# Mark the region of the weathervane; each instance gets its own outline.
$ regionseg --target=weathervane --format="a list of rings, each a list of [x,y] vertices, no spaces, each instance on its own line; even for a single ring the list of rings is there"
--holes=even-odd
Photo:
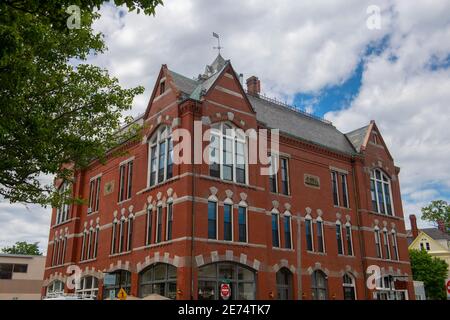
[[[214,32],[212,33],[213,37],[217,38],[218,43],[217,47],[213,47],[213,49],[217,49],[219,54],[220,54],[220,51],[223,47],[220,46],[220,38],[219,34],[218,34]]]

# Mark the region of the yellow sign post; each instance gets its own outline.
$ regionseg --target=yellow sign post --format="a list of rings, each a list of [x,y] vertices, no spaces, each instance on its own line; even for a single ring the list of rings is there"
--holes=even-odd
[[[118,293],[117,296],[118,299],[121,300],[126,300],[127,296],[127,295],[126,291],[122,288],[121,288]]]

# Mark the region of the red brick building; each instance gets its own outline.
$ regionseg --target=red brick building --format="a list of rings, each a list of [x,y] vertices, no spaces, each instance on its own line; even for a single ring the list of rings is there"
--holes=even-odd
[[[120,148],[127,153],[120,157],[110,156],[104,165],[95,160],[86,170],[75,173],[72,188],[73,195],[86,199],[86,204],[66,206],[53,210],[43,293],[75,292],[67,287],[67,266],[74,265],[81,267],[82,277],[77,293],[96,296],[100,299],[114,296],[121,287],[132,295],[141,297],[155,293],[178,299],[220,299],[222,283],[231,285],[231,299],[387,299],[414,298],[399,184],[399,172],[375,122],[347,134],[341,133],[332,124],[260,95],[260,82],[257,77],[249,77],[246,90],[242,86],[242,76],[237,75],[231,64],[219,55],[196,80],[187,78],[162,66],[146,111],[138,122],[144,124],[144,139],[126,142]],[[280,129],[279,152],[272,150],[271,158],[280,168],[274,175],[260,175],[261,164],[248,164],[248,137],[230,134],[227,128],[256,129]],[[176,165],[173,160],[177,138],[172,135],[173,130],[183,128],[192,134],[183,139],[194,139],[195,121],[201,121],[201,130],[214,129],[209,141],[204,141],[203,146],[213,159],[224,159],[223,164],[194,163],[194,154],[182,154],[188,161]],[[379,266],[381,280],[372,287],[366,285],[368,266]]]

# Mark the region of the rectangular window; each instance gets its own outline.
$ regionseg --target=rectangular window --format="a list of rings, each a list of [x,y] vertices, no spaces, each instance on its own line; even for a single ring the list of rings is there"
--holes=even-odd
[[[157,156],[156,152],[157,147],[156,145],[152,147],[151,146],[151,150],[150,154],[151,158],[150,165],[150,187],[156,184],[157,163]]]
[[[13,272],[20,273],[27,273],[28,267],[28,265],[26,264],[14,264]]]
[[[81,253],[80,260],[85,260],[85,256],[86,250],[87,232],[83,232],[82,244],[82,248]]]
[[[320,252],[324,252],[324,244],[323,229],[323,225],[322,221],[318,221],[316,222],[317,228],[317,247],[318,245],[317,251]]]
[[[391,199],[390,190],[390,185],[386,183],[383,184],[384,188],[384,192],[386,200],[386,206],[388,216],[393,214],[392,209]]]
[[[233,179],[233,155],[232,151],[233,145],[233,140],[225,137],[223,139],[223,166],[222,164],[223,170],[223,179],[226,180],[232,181]]]
[[[98,249],[99,237],[99,232],[100,230],[97,226],[95,234],[95,240],[93,256],[95,259],[97,256]]]
[[[121,165],[119,169],[119,191],[118,202],[120,202],[124,200],[125,198],[125,165]]]
[[[162,208],[160,205],[157,209],[157,226],[156,237],[156,241],[154,242],[158,243],[161,242],[162,238]]]
[[[101,177],[96,177],[98,178],[91,179],[90,182],[89,200],[89,204],[88,213],[95,212],[97,212],[99,208],[99,204],[100,190]]]
[[[173,216],[173,205],[172,203],[168,203],[167,206],[167,227],[166,236],[166,240],[171,240],[172,238],[172,234]]]
[[[239,241],[242,242],[247,242],[247,208],[243,207],[239,207],[238,210],[238,214],[239,234]]]
[[[111,243],[111,254],[115,254],[116,248],[116,235],[117,223],[115,222],[114,221],[112,226]]]
[[[339,175],[341,176],[342,194],[342,206],[347,208],[349,207],[348,192],[347,180],[347,176],[348,175],[344,174]]]
[[[291,233],[291,217],[289,216],[285,216],[284,219],[284,226],[285,244],[285,248],[291,249],[292,248]]]
[[[162,95],[165,91],[165,81],[162,81],[160,84],[160,95]]]
[[[353,254],[352,238],[352,234],[351,227],[352,226],[348,225],[346,227],[346,233],[347,251],[347,255],[352,256]]]
[[[383,233],[385,252],[386,256],[385,254],[386,259],[390,259],[391,255],[390,254],[390,247],[388,233],[389,232],[385,231]]]
[[[392,245],[393,259],[395,260],[399,260],[398,251],[397,240],[396,233],[394,232],[391,233],[392,241]]]
[[[236,141],[235,145],[236,161],[236,182],[241,183],[245,183],[246,181],[245,160],[245,144],[241,142],[237,141]]]
[[[127,192],[126,199],[130,199],[132,194],[132,185],[133,167],[133,161],[129,161],[131,162],[128,162],[128,166],[127,183]]]
[[[272,243],[273,247],[279,247],[279,231],[278,218],[278,214],[274,214],[276,213],[272,214]]]
[[[7,279],[12,279],[13,268],[13,264],[9,264],[1,263],[0,266],[0,279],[4,279],[9,280]]]
[[[288,159],[282,158],[281,159],[281,177],[282,193],[286,195],[289,195],[289,178],[288,163]]]
[[[378,212],[378,205],[376,197],[375,183],[374,180],[371,179],[370,182],[371,197],[372,205],[372,210],[376,212]]]
[[[381,239],[380,238],[380,234],[379,230],[375,230],[374,235],[375,233],[375,239],[376,253],[378,258],[382,258],[381,247],[381,242],[380,244]]]
[[[210,142],[209,151],[210,151],[209,155],[209,159],[210,165],[209,164],[210,171],[210,175],[213,177],[220,178],[220,142],[219,137],[215,135],[211,135]]]
[[[308,251],[313,251],[312,231],[312,222],[310,219],[306,219],[305,222],[305,229],[306,243],[306,247]]]
[[[335,206],[339,206],[340,205],[339,201],[338,182],[338,176],[336,172],[334,171],[331,172],[332,186],[333,202]]]
[[[160,142],[159,147],[159,154],[158,173],[158,182],[160,182],[164,181],[165,177],[164,176],[165,163],[166,147],[166,141],[162,141],[164,142]]]
[[[217,203],[215,202],[209,201],[208,204],[208,238],[211,239],[217,239]]]
[[[336,224],[336,234],[337,242],[338,254],[343,254],[342,232],[342,228],[340,224]]]
[[[169,179],[173,177],[173,142],[171,138],[168,138],[168,147],[167,166],[167,170],[166,175],[167,175],[166,179]]]
[[[224,240],[228,241],[232,241],[232,206],[228,204],[224,204]]]
[[[123,252],[124,248],[125,240],[125,220],[121,220],[120,225],[119,247],[119,252]]]
[[[133,232],[134,218],[132,217],[128,219],[128,229],[127,246],[127,251],[130,251],[132,248]]]
[[[151,244],[152,232],[152,213],[152,209],[150,206],[147,210],[147,219],[146,223],[147,227],[146,241],[146,245],[147,245]]]
[[[274,155],[269,155],[269,169],[270,173],[269,176],[269,186],[270,192],[277,193],[278,189],[277,191],[277,170],[278,158]]]

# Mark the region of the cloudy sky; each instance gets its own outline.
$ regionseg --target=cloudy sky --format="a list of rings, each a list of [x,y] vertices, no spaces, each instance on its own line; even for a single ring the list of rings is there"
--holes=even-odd
[[[107,5],[101,9],[102,18],[95,24],[95,29],[104,34],[109,51],[101,56],[93,57],[90,62],[106,68],[126,87],[142,85],[146,88],[145,94],[136,98],[131,115],[138,115],[144,111],[159,68],[164,62],[171,69],[190,77],[198,75],[215,57],[216,39],[211,36],[213,31],[221,35],[224,58],[230,59],[236,71],[247,77],[255,75],[261,79],[262,91],[331,120],[337,128],[345,132],[366,125],[372,118],[376,121],[401,171],[400,176],[405,214],[420,214],[420,208],[431,200],[439,197],[450,201],[450,136],[448,127],[450,122],[450,2],[445,0],[426,1],[422,0],[368,1],[356,0],[334,1],[273,1],[251,0],[244,1],[166,0],[165,6],[158,8],[155,18],[129,12],[125,9]],[[49,224],[50,210],[37,207],[0,203],[0,247],[11,244],[18,240],[39,241],[42,248],[46,248]],[[379,21],[374,15],[373,4],[380,10]]]

